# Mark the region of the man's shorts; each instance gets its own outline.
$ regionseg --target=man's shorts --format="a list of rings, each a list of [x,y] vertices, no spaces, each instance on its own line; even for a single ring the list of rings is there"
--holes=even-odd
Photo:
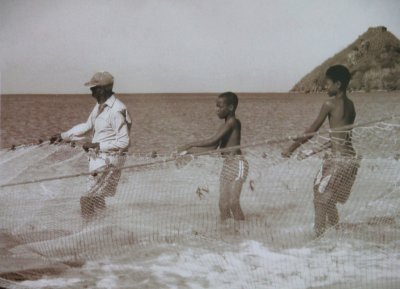
[[[224,160],[222,169],[220,177],[220,181],[223,182],[228,182],[239,181],[243,183],[245,182],[248,174],[249,169],[249,165],[247,160],[241,155],[238,155],[234,156],[226,156]]]
[[[101,153],[94,156],[90,156],[89,163],[89,172],[92,174],[88,176],[87,185],[87,191],[85,196],[92,197],[100,196],[101,197],[111,197],[115,195],[118,183],[121,175],[121,171],[119,168],[123,167],[126,159],[126,155],[112,155]]]
[[[332,157],[325,159],[314,181],[315,195],[315,200],[325,203],[330,202],[334,202],[345,203],[348,199],[360,165],[361,158],[358,155],[353,157]]]

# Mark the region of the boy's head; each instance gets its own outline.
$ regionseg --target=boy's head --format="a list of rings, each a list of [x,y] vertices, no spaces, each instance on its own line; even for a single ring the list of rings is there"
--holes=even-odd
[[[341,65],[336,65],[329,67],[325,75],[326,76],[328,93],[331,96],[336,95],[337,91],[334,90],[345,91],[346,91],[347,88],[351,78],[351,75],[349,71],[345,66]]]
[[[221,94],[220,94],[217,99],[217,109],[218,107],[217,113],[220,118],[224,118],[228,116],[229,114],[234,113],[238,105],[238,98],[236,94],[232,92],[225,92]]]
[[[233,111],[235,111],[238,105],[238,98],[236,94],[232,92],[224,92],[218,96],[218,98],[222,98],[225,102],[227,106],[232,105],[233,107]]]

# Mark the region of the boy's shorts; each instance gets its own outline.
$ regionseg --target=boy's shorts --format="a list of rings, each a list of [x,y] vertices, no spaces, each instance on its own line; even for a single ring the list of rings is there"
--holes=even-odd
[[[222,169],[220,177],[220,181],[223,182],[228,182],[239,181],[243,183],[245,182],[248,174],[249,169],[249,165],[247,160],[241,155],[237,155],[233,156],[226,156],[224,160]]]
[[[358,155],[353,157],[333,157],[325,159],[314,181],[315,195],[315,200],[324,203],[332,202],[336,203],[338,202],[344,204],[348,199],[360,165],[361,158]]]

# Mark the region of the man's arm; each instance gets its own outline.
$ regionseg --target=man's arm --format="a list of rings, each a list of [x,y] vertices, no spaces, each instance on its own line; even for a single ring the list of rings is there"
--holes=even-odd
[[[98,107],[95,107],[89,116],[86,122],[84,123],[79,124],[75,126],[69,130],[60,134],[60,136],[62,140],[71,141],[79,140],[83,139],[85,134],[90,131],[93,127],[92,115],[93,113],[97,108]]]
[[[235,120],[231,119],[230,119],[221,127],[215,135],[210,138],[203,140],[190,143],[177,150],[179,151],[190,150],[191,148],[198,147],[207,147],[215,149],[217,148],[222,138],[232,130],[235,124]]]
[[[332,106],[329,101],[326,101],[322,106],[318,116],[309,128],[305,130],[304,134],[307,134],[314,133],[319,130],[319,129],[322,125],[329,114],[331,112]],[[312,135],[310,136],[306,136],[294,139],[294,143],[288,148],[286,149],[282,152],[282,156],[286,157],[290,157],[293,152],[304,143],[306,142],[314,136]]]

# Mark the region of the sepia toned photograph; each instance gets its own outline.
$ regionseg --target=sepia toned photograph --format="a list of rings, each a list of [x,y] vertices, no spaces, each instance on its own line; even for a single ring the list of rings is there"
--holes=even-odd
[[[0,0],[0,288],[77,289],[201,289],[400,289],[400,2],[396,0],[303,0],[114,0]]]

